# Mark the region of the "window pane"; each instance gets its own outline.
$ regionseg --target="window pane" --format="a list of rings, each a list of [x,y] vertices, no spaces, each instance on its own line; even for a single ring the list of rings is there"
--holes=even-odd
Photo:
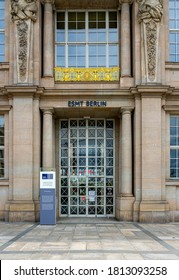
[[[63,44],[63,48],[57,48],[56,55],[56,64],[64,66],[66,60],[66,67],[109,67],[118,65],[118,42],[117,19],[117,12],[100,11],[99,12],[95,11],[89,12],[63,12],[57,13],[56,34],[56,44],[60,43]],[[173,55],[176,48],[175,41],[174,39]],[[68,28],[65,31],[65,25]],[[111,47],[110,43],[113,43]],[[69,43],[73,43],[73,45]]]
[[[74,32],[69,32],[68,37],[68,41],[71,42],[76,42],[76,32],[72,31]]]
[[[5,52],[4,48],[4,45],[0,45],[0,54],[3,55],[4,55],[4,50]]]
[[[102,56],[106,55],[106,46],[104,45],[99,45],[98,48],[98,53],[101,57],[102,54]]]
[[[91,56],[94,55],[92,56],[97,55],[97,46],[95,45],[89,45],[89,55]]]
[[[65,31],[57,31],[56,37],[56,41],[59,42],[65,42]]]
[[[105,42],[106,40],[106,33],[104,32],[99,32],[98,35],[98,42]]]
[[[96,32],[89,32],[89,42],[98,42],[98,37]]]
[[[81,57],[83,56],[77,58],[77,67],[85,67],[85,57]]]
[[[1,21],[0,19],[0,29],[4,29],[5,26],[3,18]]]
[[[117,21],[117,13],[115,12],[109,12],[109,21]]]
[[[85,32],[78,32],[77,35],[76,40],[77,38],[77,42],[85,42]]]
[[[76,12],[69,12],[68,15],[68,21],[75,21],[76,23],[77,17],[76,16]]]
[[[98,21],[105,21],[105,12],[98,12]]]
[[[89,12],[89,21],[96,21],[97,20],[96,16],[96,12]]]
[[[106,57],[104,56],[102,56],[98,58],[98,67],[102,67],[106,65]]]
[[[171,116],[170,119],[170,146],[171,144],[170,153],[170,177],[175,178],[179,178],[179,116]],[[174,146],[175,146],[175,148],[171,147]]]
[[[118,35],[117,31],[112,30],[112,31],[109,32],[109,42],[117,42],[118,40]]]
[[[68,22],[68,27],[69,31],[70,29],[75,30],[77,25],[76,22]]]
[[[4,43],[5,37],[4,33],[0,33],[0,42],[3,43]]]
[[[110,67],[114,67],[118,65],[118,57],[116,56],[110,56],[109,59],[109,65]]]
[[[69,57],[68,63],[69,67],[76,67],[76,57]]]
[[[102,29],[106,28],[106,23],[104,22],[98,22],[98,29]]]
[[[65,29],[65,22],[57,22],[57,29]]]
[[[78,46],[77,47],[77,55],[81,56],[85,56],[85,46],[81,45],[80,45]]]
[[[1,0],[0,3],[0,46],[1,44],[0,53],[0,62],[4,62],[5,56],[4,57],[5,49],[5,38],[4,33],[5,23],[4,19],[5,20],[4,4],[4,2],[6,2]]]
[[[169,15],[170,25],[169,23],[170,29],[170,61],[175,62],[179,62],[179,54],[177,50],[177,45],[179,42],[179,37],[178,39],[179,31],[179,1],[177,0],[172,1],[170,0],[169,3]]]
[[[63,12],[58,12],[57,15],[57,21],[65,21],[65,13]]]
[[[118,46],[114,45],[110,45],[109,48],[109,54],[110,56],[113,55],[117,56],[118,50]]]

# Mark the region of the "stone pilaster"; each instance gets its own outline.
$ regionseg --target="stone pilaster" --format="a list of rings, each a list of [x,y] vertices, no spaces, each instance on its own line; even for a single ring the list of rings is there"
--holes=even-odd
[[[46,77],[53,77],[54,59],[54,55],[53,51],[54,47],[53,34],[53,8],[54,0],[44,0],[40,1],[44,4],[44,18],[43,41],[43,76]]]
[[[121,176],[122,176],[120,193],[116,200],[117,208],[116,214],[116,218],[120,220],[125,220],[132,221],[133,217],[132,216],[133,205],[134,199],[132,192],[132,119],[131,114],[133,110],[133,108],[129,107],[123,107],[121,108],[122,120],[122,146],[121,144],[122,152],[122,172]]]
[[[43,162],[43,169],[52,169],[53,167],[53,109],[49,108],[43,110],[43,156],[42,154]]]
[[[138,197],[138,202],[140,198],[141,199],[139,207],[139,222],[165,222],[169,221],[169,205],[166,200],[165,195],[165,181],[162,174],[164,165],[165,165],[163,152],[162,135],[164,127],[163,118],[162,114],[163,96],[171,90],[167,87],[161,86],[162,87],[156,86],[144,86],[138,86],[137,89],[141,96],[141,118],[140,122],[141,130],[141,142],[142,144],[140,148],[141,164],[140,174],[141,178],[140,182],[141,184],[141,190],[140,197]]]
[[[132,86],[133,84],[133,82],[131,78],[131,33],[130,11],[130,5],[132,4],[133,0],[119,0],[120,7],[121,11],[121,40],[120,38],[121,48],[121,86],[124,87]]]
[[[37,138],[40,134],[40,118],[36,119],[36,113],[38,116],[38,110],[36,102],[34,102],[34,95],[40,95],[43,90],[36,87],[27,87],[20,85],[22,86],[9,86],[4,89],[4,95],[9,96],[9,102],[12,107],[9,118],[9,134],[10,138],[9,147],[9,177],[10,181],[9,194],[9,200],[5,207],[6,213],[6,220],[11,222],[24,221],[30,221],[34,222],[36,220],[34,198],[38,199],[38,197],[34,195],[39,187],[39,179],[38,181],[39,175],[40,161],[39,156],[40,152],[39,139],[37,144]],[[38,156],[38,161],[36,160],[35,156]],[[34,190],[34,184],[36,185]]]

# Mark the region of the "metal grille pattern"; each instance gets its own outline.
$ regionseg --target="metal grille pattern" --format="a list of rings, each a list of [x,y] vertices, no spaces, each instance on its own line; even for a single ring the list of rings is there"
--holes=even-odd
[[[114,216],[114,157],[114,121],[101,119],[91,120],[62,120],[60,123],[60,151],[61,149],[60,159],[60,215],[69,216]]]

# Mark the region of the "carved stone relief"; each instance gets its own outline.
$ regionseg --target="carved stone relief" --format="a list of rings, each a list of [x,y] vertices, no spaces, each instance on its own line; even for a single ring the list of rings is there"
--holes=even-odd
[[[147,82],[157,82],[157,71],[158,63],[157,65],[158,58],[158,54],[159,34],[160,22],[162,18],[163,13],[163,9],[162,0],[136,0],[139,5],[138,17],[139,23],[142,23],[143,33],[143,38],[145,54],[145,67],[147,79]]]
[[[20,83],[29,83],[29,74],[32,73],[32,69],[28,68],[33,64],[29,62],[31,58],[30,52],[32,51],[33,35],[32,37],[33,29],[33,22],[35,22],[37,18],[37,5],[36,0],[11,0],[11,10],[12,20],[15,24],[15,28],[16,48],[16,55],[17,75],[15,72],[16,78],[14,78],[15,82]]]

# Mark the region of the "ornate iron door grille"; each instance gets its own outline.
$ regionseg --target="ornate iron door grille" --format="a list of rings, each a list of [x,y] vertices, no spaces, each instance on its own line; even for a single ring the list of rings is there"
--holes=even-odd
[[[114,167],[115,158],[114,141],[114,120],[108,119],[91,119],[87,120],[83,119],[72,119],[68,120],[61,120],[60,123],[60,208],[60,216],[86,216],[93,217],[98,216],[103,217],[110,216],[114,216],[115,191],[114,184],[115,180]]]

